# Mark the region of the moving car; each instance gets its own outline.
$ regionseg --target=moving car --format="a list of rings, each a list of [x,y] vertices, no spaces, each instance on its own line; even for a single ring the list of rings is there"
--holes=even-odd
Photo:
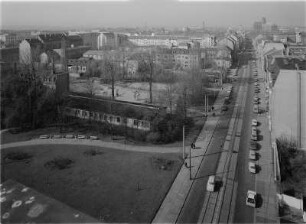
[[[246,200],[246,205],[250,206],[255,208],[256,207],[256,203],[257,193],[254,191],[248,190]]]
[[[254,160],[256,160],[256,152],[254,150],[250,150],[249,153],[249,159]]]
[[[207,188],[206,186],[207,191],[214,192],[215,190],[216,181],[215,183],[215,177],[216,176],[213,175],[209,176],[209,178],[207,182]]]
[[[256,164],[253,162],[249,162],[248,165],[249,172],[254,173],[252,174],[256,174]]]

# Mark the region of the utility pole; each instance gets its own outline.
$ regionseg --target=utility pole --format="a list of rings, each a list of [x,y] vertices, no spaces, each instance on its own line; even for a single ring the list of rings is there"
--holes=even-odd
[[[298,64],[296,64],[297,76],[297,108],[298,106],[297,111],[297,148],[300,149],[301,147],[301,134],[302,130],[301,123],[302,119],[301,108],[301,89],[301,71],[300,73]]]
[[[185,161],[185,125],[183,125],[183,161]]]
[[[190,149],[189,162],[190,178],[191,181],[192,179],[191,166],[191,147],[189,147]]]

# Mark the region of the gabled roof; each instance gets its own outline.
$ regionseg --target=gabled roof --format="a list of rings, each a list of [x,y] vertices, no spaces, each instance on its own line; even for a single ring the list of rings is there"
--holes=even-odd
[[[65,40],[66,39],[68,41],[82,41],[82,38],[78,35],[69,35],[71,36],[66,36]]]
[[[64,36],[65,38],[65,34],[41,34],[43,35],[39,35],[39,37],[44,43],[47,42],[57,41],[61,41]]]
[[[40,45],[43,43],[41,41],[35,38],[30,38],[32,39],[25,39],[30,45],[31,46],[35,46]]]

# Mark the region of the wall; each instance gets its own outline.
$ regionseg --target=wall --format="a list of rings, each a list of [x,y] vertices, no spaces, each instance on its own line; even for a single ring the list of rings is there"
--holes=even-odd
[[[287,136],[289,138],[294,137],[292,138],[297,139],[298,135],[298,125],[301,124],[301,148],[306,150],[306,97],[306,71],[301,71],[301,107],[298,107],[298,84],[299,80],[298,78],[297,71],[293,70],[280,70],[278,77],[272,90],[271,99],[271,109],[272,129],[273,135],[277,138],[283,135]],[[299,116],[298,112],[300,108],[301,119],[299,122]]]

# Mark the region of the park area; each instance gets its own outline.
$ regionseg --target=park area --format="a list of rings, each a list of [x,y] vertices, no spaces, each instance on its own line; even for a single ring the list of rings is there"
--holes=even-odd
[[[37,145],[3,149],[1,150],[1,182],[12,179],[34,189],[39,192],[66,204],[77,210],[89,215],[102,222],[150,223],[168,191],[178,172],[182,164],[179,154],[167,154],[132,152],[105,148],[75,145]]]

